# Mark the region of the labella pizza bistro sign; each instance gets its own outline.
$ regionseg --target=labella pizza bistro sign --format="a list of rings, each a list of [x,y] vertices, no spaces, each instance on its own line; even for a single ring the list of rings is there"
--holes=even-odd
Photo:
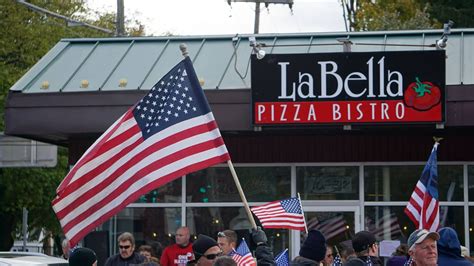
[[[353,53],[295,54],[272,54],[265,56],[261,61],[252,56],[251,72],[253,117],[254,125],[279,125],[344,124],[414,123],[437,123],[445,121],[445,50],[437,51],[420,51]]]

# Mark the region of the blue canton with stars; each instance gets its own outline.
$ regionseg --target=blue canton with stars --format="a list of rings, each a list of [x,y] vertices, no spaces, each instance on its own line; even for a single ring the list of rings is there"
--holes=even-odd
[[[299,199],[297,198],[289,198],[291,199],[286,199],[281,201],[281,204],[284,210],[289,213],[295,213],[302,214],[302,211]]]
[[[153,87],[136,105],[132,111],[136,121],[142,132],[143,137],[146,139],[166,128],[188,119],[209,113],[210,109],[201,87],[196,76],[189,57],[186,57],[160,80]]]

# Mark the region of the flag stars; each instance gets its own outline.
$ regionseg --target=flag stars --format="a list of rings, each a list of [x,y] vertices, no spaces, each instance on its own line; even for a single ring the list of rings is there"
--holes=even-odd
[[[174,116],[177,117],[179,116],[178,113],[174,113]]]
[[[173,108],[174,106],[174,104],[172,103],[168,105],[171,107],[169,108]]]
[[[178,99],[176,97],[172,97],[172,100],[175,101]]]
[[[192,97],[188,97],[188,99],[189,101],[193,101]]]
[[[166,116],[164,120],[167,122],[169,121],[169,120]]]
[[[139,116],[143,119],[145,118],[145,115],[143,113]]]
[[[175,90],[175,94],[177,94],[178,96],[179,92],[178,90],[177,90]]]
[[[184,102],[182,99],[178,102],[181,104],[185,103]]]
[[[158,104],[156,103],[158,102],[154,101],[152,103],[153,106],[156,106]]]

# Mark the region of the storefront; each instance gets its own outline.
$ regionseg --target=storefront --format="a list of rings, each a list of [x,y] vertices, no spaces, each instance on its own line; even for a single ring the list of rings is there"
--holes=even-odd
[[[249,57],[254,49],[249,45],[248,36],[217,36],[64,40],[59,43],[12,87],[6,105],[6,133],[69,147],[71,165],[75,163],[91,143],[116,119],[133,104],[180,59],[179,43],[185,42],[231,156],[244,191],[251,206],[300,194],[308,226],[322,229],[330,243],[340,246],[356,232],[364,229],[374,232],[379,240],[399,240],[404,242],[414,227],[403,211],[431,150],[434,136],[444,137],[438,150],[439,194],[441,205],[441,223],[456,229],[463,244],[469,248],[474,246],[474,199],[469,197],[474,194],[474,116],[474,30],[452,30],[446,51],[445,86],[440,120],[420,121],[405,123],[325,123],[289,124],[260,121],[252,110],[256,99],[254,83],[280,82],[281,77],[259,76],[250,68]],[[244,233],[250,226],[228,168],[222,164],[180,178],[141,197],[98,229],[103,241],[108,241],[108,253],[116,252],[115,240],[118,234],[125,231],[133,232],[139,244],[160,242],[164,246],[171,242],[177,227],[184,225],[189,226],[193,235],[200,233],[211,235],[228,228]],[[267,54],[307,54],[308,59],[316,54],[342,53],[345,43],[336,40],[342,36],[352,42],[350,53],[374,53],[396,51],[436,51],[435,43],[442,31],[396,32],[259,35],[257,39]],[[286,230],[266,230],[275,253],[288,247],[293,258],[299,249],[301,236],[299,232]],[[420,61],[406,62],[415,68]],[[377,70],[381,61],[372,61]]]

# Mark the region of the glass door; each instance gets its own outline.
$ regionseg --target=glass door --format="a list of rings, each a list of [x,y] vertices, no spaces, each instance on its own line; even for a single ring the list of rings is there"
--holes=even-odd
[[[358,206],[309,206],[303,207],[305,214],[305,219],[308,227],[308,231],[314,229],[321,231],[325,237],[328,245],[337,247],[339,251],[347,247],[351,247],[351,240],[355,233],[361,230],[360,223],[360,212]],[[292,258],[296,257],[299,253],[300,247],[306,236],[306,232],[299,232],[294,231],[294,239],[292,247]]]

